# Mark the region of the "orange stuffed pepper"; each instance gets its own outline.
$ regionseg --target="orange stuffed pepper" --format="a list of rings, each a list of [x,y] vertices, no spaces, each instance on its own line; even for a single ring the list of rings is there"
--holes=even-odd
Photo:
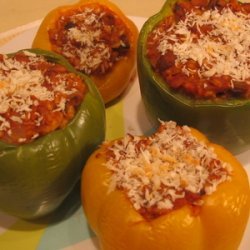
[[[83,206],[88,222],[100,241],[101,248],[105,250],[222,250],[236,250],[239,246],[249,217],[250,199],[250,192],[248,178],[244,169],[234,156],[222,147],[212,143],[202,134],[196,130],[185,126],[181,127],[170,121],[161,124],[157,132],[149,137],[127,135],[125,138],[103,144],[88,160],[82,175],[82,198]]]
[[[136,63],[136,48],[138,33],[137,26],[127,17],[123,13],[116,5],[107,0],[82,0],[77,3],[72,5],[59,7],[48,13],[39,28],[32,45],[33,48],[40,48],[53,51],[62,55],[78,70],[92,77],[100,92],[106,104],[119,96],[127,87],[135,73]]]

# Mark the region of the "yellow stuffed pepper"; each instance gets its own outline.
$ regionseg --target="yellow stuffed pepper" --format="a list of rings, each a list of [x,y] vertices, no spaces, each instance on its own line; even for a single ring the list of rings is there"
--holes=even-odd
[[[137,26],[127,17],[123,13],[116,5],[107,0],[82,0],[77,3],[72,5],[59,7],[48,13],[39,28],[32,45],[33,48],[40,48],[53,51],[62,55],[78,70],[92,77],[100,92],[103,98],[105,103],[109,102],[115,99],[126,89],[135,73],[136,61],[136,48],[138,33]]]
[[[127,135],[125,138],[105,143],[89,158],[82,174],[82,203],[88,222],[100,241],[101,248],[105,250],[222,250],[236,250],[239,246],[249,217],[250,199],[249,184],[247,174],[235,157],[221,146],[209,142],[205,136],[196,130],[185,126],[181,127],[170,121],[163,123],[155,134],[149,137]]]

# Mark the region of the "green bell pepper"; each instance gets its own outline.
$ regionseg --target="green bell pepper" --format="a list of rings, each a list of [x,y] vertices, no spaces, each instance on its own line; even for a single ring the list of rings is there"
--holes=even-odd
[[[87,86],[88,90],[74,118],[68,124],[65,128],[54,131],[30,143],[17,146],[0,142],[0,209],[12,215],[26,219],[32,219],[44,216],[54,211],[63,201],[68,195],[80,178],[82,169],[87,158],[98,145],[104,140],[105,134],[105,111],[104,104],[99,93],[94,85],[88,77],[78,72],[62,57],[54,53],[36,49],[27,50],[43,56],[48,60],[63,65],[70,71],[79,75]]]
[[[143,26],[139,35],[137,56],[138,60],[138,73],[141,93],[143,102],[150,121],[156,128],[159,123],[159,119],[164,120],[173,120],[182,125],[188,125],[196,128],[203,132],[211,140],[226,147],[235,154],[242,152],[250,148],[250,99],[236,99],[215,101],[211,100],[195,100],[183,94],[178,93],[168,87],[162,78],[154,72],[146,55],[146,45],[147,37],[156,25],[165,17],[171,15],[174,6],[177,0],[168,0],[163,6],[161,10],[156,14],[148,19]]]

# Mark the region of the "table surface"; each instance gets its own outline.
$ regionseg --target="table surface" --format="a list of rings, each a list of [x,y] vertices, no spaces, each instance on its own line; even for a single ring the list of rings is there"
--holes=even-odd
[[[21,0],[0,0],[0,33],[7,31],[21,25],[24,25],[31,22],[42,18],[51,10],[59,6],[71,4],[77,2],[77,0]],[[143,2],[134,0],[113,0],[112,2],[119,6],[122,11],[127,15],[136,16],[148,17],[156,13],[161,7],[165,1],[163,0],[144,0]]]

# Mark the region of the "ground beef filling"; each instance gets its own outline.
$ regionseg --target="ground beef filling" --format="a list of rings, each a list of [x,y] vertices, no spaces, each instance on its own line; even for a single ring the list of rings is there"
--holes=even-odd
[[[219,99],[242,98],[250,98],[250,4],[243,4],[233,0],[229,1],[221,0],[208,2],[203,0],[182,2],[177,3],[173,10],[173,15],[166,17],[163,21],[159,23],[149,35],[147,42],[147,56],[153,68],[165,81],[172,89],[182,92],[198,99]]]
[[[12,144],[21,144],[30,142],[57,129],[65,127],[70,120],[74,117],[77,110],[84,97],[87,90],[81,78],[70,72],[63,66],[48,61],[42,56],[38,56],[27,51],[18,53],[15,56],[9,57],[0,54],[0,140]]]
[[[225,181],[229,181],[231,177],[231,167],[228,163],[222,162],[211,148],[196,139],[191,133],[189,128],[185,126],[181,127],[177,126],[175,122],[162,122],[158,131],[150,137],[140,137],[129,135],[109,146],[105,154],[106,158],[105,166],[111,171],[112,175],[110,181],[110,191],[117,189],[123,190],[135,209],[143,216],[149,220],[168,213],[185,205],[189,205],[196,216],[203,204],[203,195],[209,195],[216,191],[219,184]]]
[[[96,4],[90,4],[67,12],[62,15],[57,21],[54,28],[49,29],[49,36],[53,51],[61,54],[67,58],[75,68],[89,75],[102,75],[111,70],[115,63],[125,57],[128,53],[130,49],[129,35],[129,31],[123,22],[119,18],[117,15],[104,6]]]

